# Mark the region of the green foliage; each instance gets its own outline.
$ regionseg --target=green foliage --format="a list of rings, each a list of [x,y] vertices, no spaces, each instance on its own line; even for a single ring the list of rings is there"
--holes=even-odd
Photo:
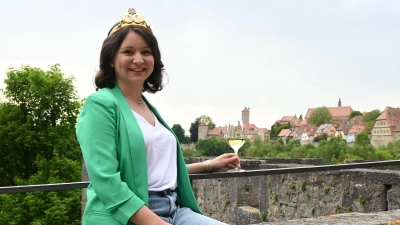
[[[351,112],[351,113],[348,120],[350,120],[356,116],[362,116],[363,114],[359,111],[355,111]]]
[[[320,142],[322,140],[327,140],[328,136],[327,137],[327,133],[321,133],[323,134],[319,135],[316,137],[314,139],[315,142]]]
[[[293,182],[289,183],[289,185],[290,189],[295,190],[296,188],[294,183]]]
[[[234,151],[233,150],[226,141],[218,139],[215,137],[210,137],[212,138],[203,139],[199,140],[197,144],[197,151],[196,156],[218,156],[224,153],[231,153]]]
[[[28,66],[23,66],[19,69],[9,68],[5,81],[6,87],[3,91],[7,101],[0,103],[0,158],[2,167],[0,171],[0,186],[74,182],[81,180],[81,154],[75,136],[75,125],[81,104],[77,96],[72,77],[65,77],[57,65],[53,65],[46,71]],[[69,190],[53,192],[33,192],[21,194],[0,195],[0,224],[80,224],[81,190]]]
[[[323,106],[324,107],[319,107],[313,111],[312,112],[308,121],[309,124],[313,124],[318,127],[319,126],[323,124],[332,124],[333,122],[332,114],[331,113],[327,107]]]
[[[307,182],[303,180],[301,182],[301,190],[305,191],[305,189]]]
[[[329,187],[325,187],[323,191],[324,191],[325,194],[328,194],[330,190],[330,188]]]
[[[303,116],[302,113],[299,117],[300,120],[303,120]]]
[[[315,214],[315,208],[312,208],[312,209],[311,213],[313,217]]]
[[[261,147],[263,144],[263,142],[260,136],[256,135],[253,139],[252,141],[252,145],[257,147]]]
[[[210,130],[214,129],[216,125],[213,121],[211,117],[207,115],[202,115],[198,118],[200,118],[200,122],[202,121],[207,125],[209,130]]]
[[[224,207],[224,211],[230,203],[230,200],[229,199],[225,199]]]
[[[278,200],[278,197],[276,193],[277,192],[273,192],[273,196],[272,197],[274,201],[275,204]]]
[[[266,222],[267,221],[267,217],[266,212],[261,212],[261,217],[262,221]]]
[[[171,129],[172,129],[172,130],[175,134],[180,143],[184,143],[185,139],[185,130],[182,128],[180,124],[174,124]]]
[[[330,140],[320,142],[317,148],[314,149],[309,151],[307,157],[310,158],[321,158],[323,159],[325,164],[335,164],[343,162],[349,149],[349,147],[346,142],[346,141],[338,137],[333,137],[329,139]]]
[[[309,193],[306,193],[306,194],[307,199],[311,199],[309,198],[311,197]]]
[[[360,194],[358,200],[361,205],[365,205],[366,201],[366,199],[361,195]]]
[[[378,118],[381,113],[380,110],[376,109],[369,112],[364,115],[363,116],[361,120],[365,125],[365,129],[363,130],[367,133],[371,133],[370,132],[374,124],[376,119]]]
[[[283,128],[284,129],[288,129],[290,128],[290,124],[277,124],[277,126],[276,127],[272,126],[271,129],[270,137],[277,137]]]
[[[350,157],[354,159],[359,159],[364,160],[376,158],[374,156],[374,148],[371,144],[370,138],[366,132],[360,132],[356,137],[355,143],[353,147],[349,152]]]
[[[182,149],[182,153],[184,157],[194,157],[196,153],[196,152],[190,149]]]
[[[193,123],[192,122],[189,130],[190,134],[190,138],[191,142],[192,142],[196,143],[198,140],[198,126],[199,126],[201,122],[200,123],[200,118],[196,118],[194,122]]]

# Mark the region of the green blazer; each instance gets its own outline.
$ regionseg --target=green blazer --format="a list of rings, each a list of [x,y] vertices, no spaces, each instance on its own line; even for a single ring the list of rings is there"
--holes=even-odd
[[[76,135],[82,151],[90,180],[87,190],[87,202],[82,221],[82,225],[120,225],[132,224],[128,219],[144,205],[148,206],[148,183],[145,145],[143,135],[137,121],[117,84],[113,89],[105,88],[90,95],[86,100],[78,119],[76,130]],[[194,212],[201,213],[193,192],[180,146],[178,141],[177,154],[177,202],[180,206],[191,208]],[[173,133],[161,117],[158,112],[143,96],[143,98],[160,122]]]

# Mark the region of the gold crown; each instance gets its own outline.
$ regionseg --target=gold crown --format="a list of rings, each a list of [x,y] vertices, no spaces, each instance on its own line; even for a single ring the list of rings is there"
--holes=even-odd
[[[127,13],[122,14],[121,17],[122,19],[119,24],[115,26],[112,30],[109,35],[110,36],[121,29],[125,27],[132,26],[139,26],[145,28],[151,32],[152,32],[151,28],[150,27],[144,20],[144,16],[136,13],[135,9],[131,8],[130,8]]]

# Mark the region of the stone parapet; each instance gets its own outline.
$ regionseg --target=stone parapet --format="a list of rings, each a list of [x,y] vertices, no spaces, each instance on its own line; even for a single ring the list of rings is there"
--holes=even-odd
[[[400,210],[395,210],[391,211],[371,213],[350,213],[333,215],[327,216],[323,216],[315,218],[302,219],[290,220],[286,221],[274,222],[256,223],[251,225],[400,225]]]

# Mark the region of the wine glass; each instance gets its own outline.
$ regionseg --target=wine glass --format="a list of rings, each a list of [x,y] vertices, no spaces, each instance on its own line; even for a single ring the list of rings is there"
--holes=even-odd
[[[226,133],[225,137],[227,142],[231,147],[234,150],[235,154],[238,154],[239,149],[243,146],[245,142],[244,127],[243,121],[239,119],[235,120],[228,120],[226,126]],[[227,171],[230,172],[238,172],[245,171],[236,167],[235,169]]]

